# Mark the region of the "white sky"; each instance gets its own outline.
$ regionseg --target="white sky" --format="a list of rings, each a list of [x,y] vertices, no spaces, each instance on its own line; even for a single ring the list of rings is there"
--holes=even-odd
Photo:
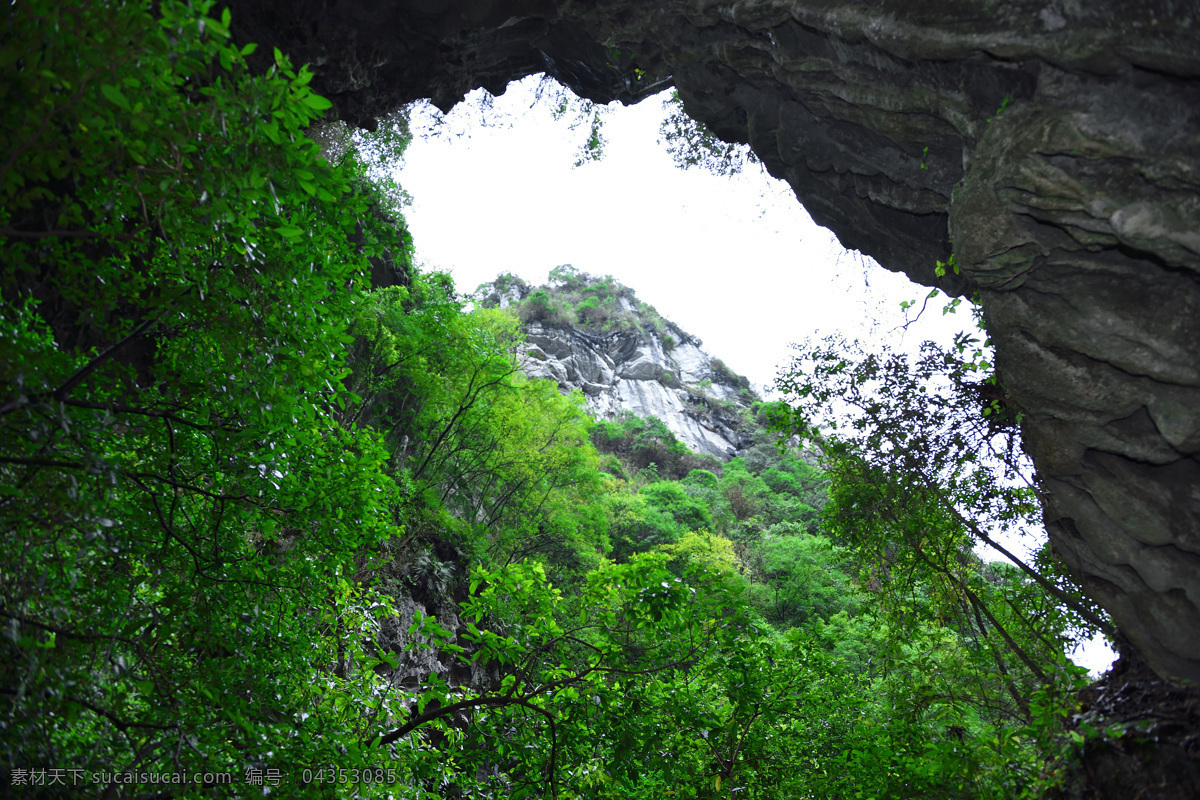
[[[901,345],[902,300],[923,299],[928,291],[840,246],[830,232],[814,224],[786,185],[753,166],[736,179],[676,168],[664,147],[656,143],[663,99],[651,98],[634,107],[614,106],[605,123],[606,155],[600,162],[572,168],[584,130],[570,131],[566,122],[555,122],[545,107],[530,109],[536,79],[527,79],[496,99],[491,116],[502,116],[512,127],[478,128],[479,111],[459,106],[450,116],[451,133],[412,142],[398,180],[414,199],[406,214],[423,267],[451,272],[460,291],[469,292],[507,270],[536,285],[545,281],[550,268],[566,263],[598,276],[612,274],[665,317],[704,341],[704,348],[762,389],[773,383],[778,366],[789,361],[788,345],[820,332]],[[930,337],[948,344],[959,326],[971,326],[970,313],[942,318],[944,298],[932,300],[921,321],[902,336],[906,349]]]
[[[405,212],[422,268],[451,272],[460,292],[470,293],[502,272],[511,272],[536,285],[544,282],[550,269],[564,262],[598,276],[611,274],[668,319],[704,341],[704,349],[750,379],[761,394],[773,383],[778,368],[790,361],[790,343],[834,333],[913,352],[925,338],[949,345],[958,330],[973,330],[973,321],[964,304],[955,315],[943,315],[944,296],[930,300],[924,315],[905,332],[902,300],[922,301],[928,291],[855,252],[845,252],[831,232],[814,224],[787,186],[753,165],[735,179],[676,167],[658,137],[665,95],[628,108],[614,105],[607,114],[603,133],[608,142],[603,160],[573,169],[585,131],[553,120],[547,105],[534,106],[535,78],[511,85],[486,114],[490,124],[483,128],[479,104],[462,104],[449,115],[442,134],[413,140],[397,178],[414,202]],[[1115,656],[1099,638],[1071,656],[1094,672],[1106,670]]]

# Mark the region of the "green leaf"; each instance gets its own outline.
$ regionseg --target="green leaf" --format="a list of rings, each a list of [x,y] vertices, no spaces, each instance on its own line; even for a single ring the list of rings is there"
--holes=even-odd
[[[312,109],[322,111],[332,107],[333,103],[321,95],[311,93],[302,98],[303,103]]]
[[[260,123],[260,129],[274,144],[278,145],[282,144],[282,140],[277,122],[273,120],[269,122]]]
[[[128,101],[117,87],[107,84],[101,84],[101,91],[108,100],[124,110],[130,111],[131,107]]]

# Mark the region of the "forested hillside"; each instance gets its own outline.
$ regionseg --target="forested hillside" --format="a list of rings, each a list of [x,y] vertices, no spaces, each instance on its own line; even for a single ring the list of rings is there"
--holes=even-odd
[[[1106,623],[1044,552],[1030,565],[982,561],[974,548],[1037,522],[1036,494],[1013,432],[1017,412],[993,388],[983,350],[969,341],[913,359],[837,346],[808,350],[780,385],[793,405],[756,402],[739,412],[748,441],[743,456],[726,461],[691,453],[659,419],[592,421],[579,397],[521,373],[522,320],[510,310],[469,306],[447,276],[416,271],[395,188],[379,177],[370,154],[404,147],[396,128],[362,136],[331,162],[307,133],[331,104],[308,89],[312,73],[276,50],[265,72],[246,65],[254,49],[230,44],[230,16],[205,2],[59,4],[35,0],[10,7],[0,56],[1,148],[0,522],[8,555],[0,566],[0,742],[7,795],[94,797],[666,798],[983,798],[1048,796],[1071,778],[1075,755],[1092,730],[1073,716],[1083,675],[1063,653]]]

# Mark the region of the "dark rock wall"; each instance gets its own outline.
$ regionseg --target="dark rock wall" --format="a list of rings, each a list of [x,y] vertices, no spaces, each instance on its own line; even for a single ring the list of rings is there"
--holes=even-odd
[[[978,292],[997,351],[997,368],[1010,395],[1025,412],[1024,433],[1045,487],[1046,521],[1054,546],[1154,669],[1164,676],[1200,681],[1200,188],[1200,6],[1171,0],[802,0],[770,2],[682,0],[252,0],[236,5],[235,30],[242,39],[275,45],[318,68],[317,88],[332,97],[345,120],[364,125],[408,100],[429,96],[443,108],[477,85],[499,93],[508,80],[546,70],[590,99],[634,101],[673,79],[690,112],[726,139],[749,142],[773,174],[787,180],[815,220],[884,266],[959,295]],[[938,279],[933,267],[954,252],[962,274]]]

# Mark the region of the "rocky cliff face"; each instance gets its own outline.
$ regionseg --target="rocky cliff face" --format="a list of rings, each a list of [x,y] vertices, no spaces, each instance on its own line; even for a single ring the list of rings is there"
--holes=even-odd
[[[787,180],[816,221],[831,228],[844,243],[923,283],[979,298],[995,345],[998,375],[1025,415],[1024,434],[1042,480],[1047,527],[1059,555],[1159,675],[1200,681],[1200,226],[1200,8],[1190,0],[938,0],[761,0],[513,0],[251,0],[238,4],[235,23],[242,38],[277,46],[317,67],[316,89],[331,95],[344,119],[363,124],[407,100],[430,96],[444,108],[476,85],[500,92],[509,79],[544,70],[590,99],[631,101],[668,78],[676,84],[689,112],[727,140],[749,142],[771,173]],[[934,266],[954,253],[957,267],[938,277]]]
[[[636,308],[623,296],[620,309],[638,324],[632,330],[592,331],[572,326],[531,323],[526,325],[527,342],[522,355],[523,370],[529,377],[555,380],[563,392],[578,390],[584,395],[589,412],[597,419],[609,421],[625,410],[641,417],[658,417],[691,450],[725,459],[739,455],[749,443],[741,428],[740,412],[757,399],[744,379],[734,375],[701,349],[699,341],[668,323],[661,331],[639,317]],[[501,289],[491,285],[481,288],[478,296],[484,304],[510,308],[530,294],[529,287]]]

